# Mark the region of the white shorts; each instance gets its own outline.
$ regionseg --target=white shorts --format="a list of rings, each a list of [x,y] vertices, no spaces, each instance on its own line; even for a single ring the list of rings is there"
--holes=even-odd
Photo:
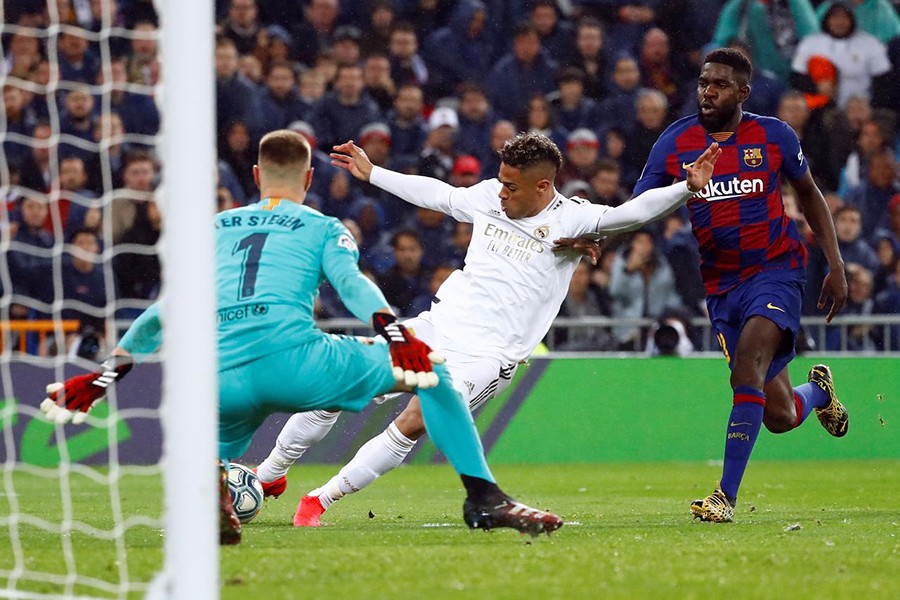
[[[414,335],[423,341],[446,358],[446,365],[452,377],[454,386],[460,392],[472,411],[499,394],[508,387],[518,367],[518,363],[506,363],[498,358],[472,355],[460,351],[442,335],[431,319],[431,314],[427,311],[417,316],[403,321],[404,325],[410,329]]]

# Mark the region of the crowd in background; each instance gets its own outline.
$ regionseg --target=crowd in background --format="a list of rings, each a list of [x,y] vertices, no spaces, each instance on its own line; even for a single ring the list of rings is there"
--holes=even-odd
[[[473,230],[443,214],[411,206],[331,167],[327,154],[332,145],[353,138],[376,165],[468,186],[498,173],[497,150],[519,131],[543,132],[558,144],[566,160],[555,184],[560,193],[614,206],[627,201],[655,140],[670,122],[696,112],[696,80],[705,51],[727,44],[745,51],[753,62],[752,94],[743,109],[784,119],[796,131],[812,172],[833,213],[851,290],[844,314],[900,314],[900,142],[896,131],[900,94],[900,15],[889,0],[824,1],[798,0],[216,0],[215,63],[219,209],[258,201],[251,171],[259,138],[272,129],[289,128],[304,134],[313,146],[315,175],[307,203],[342,220],[359,242],[362,268],[382,287],[389,302],[406,317],[427,309],[437,286],[462,263]],[[85,328],[102,333],[106,317],[128,318],[160,292],[160,267],[156,252],[162,220],[154,193],[162,178],[154,137],[164,120],[154,95],[161,80],[157,14],[149,0],[48,0],[6,0],[2,59],[5,169],[9,176],[5,206],[11,245],[6,257],[13,302],[9,315],[19,319],[47,318],[54,298],[68,300],[61,316],[80,320]],[[573,279],[560,315],[652,318],[675,328],[684,349],[688,318],[705,314],[696,243],[685,213],[678,212],[634,234],[613,241],[596,268],[583,262]],[[563,330],[549,340],[558,350],[643,349],[649,340],[647,328],[622,327]],[[804,314],[817,314],[818,289],[827,269],[788,185],[784,187],[784,205],[803,233],[811,253]],[[829,332],[826,349],[898,349],[900,332],[862,326],[852,328],[842,343],[839,331]],[[317,303],[320,318],[350,316],[327,285]],[[56,240],[65,241],[62,259],[52,258]],[[69,25],[48,36],[52,18]]]

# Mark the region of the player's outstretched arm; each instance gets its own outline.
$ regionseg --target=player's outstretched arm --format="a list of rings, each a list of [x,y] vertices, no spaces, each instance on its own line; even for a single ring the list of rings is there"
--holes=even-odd
[[[598,234],[605,234],[619,233],[632,230],[667,214],[680,206],[690,197],[703,189],[710,182],[716,162],[722,153],[718,144],[713,142],[691,166],[685,166],[687,177],[686,181],[659,188],[649,189],[622,205],[605,211],[601,216],[595,230]]]
[[[824,199],[808,170],[803,177],[790,181],[797,194],[798,203],[814,235],[828,262],[829,272],[824,278],[817,305],[819,309],[828,308],[827,323],[844,307],[848,293],[848,286],[844,269],[844,262],[841,256],[832,217]]]
[[[332,164],[349,172],[356,178],[370,183],[412,204],[453,215],[450,206],[450,197],[454,192],[465,194],[467,188],[457,188],[435,178],[396,172],[373,165],[363,150],[351,140],[343,144],[335,145],[330,155]]]

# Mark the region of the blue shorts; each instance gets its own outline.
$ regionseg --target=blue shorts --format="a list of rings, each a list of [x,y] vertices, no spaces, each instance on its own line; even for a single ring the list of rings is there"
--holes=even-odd
[[[291,413],[314,410],[341,410],[357,412],[363,409],[373,397],[389,391],[395,386],[387,344],[366,342],[354,337],[324,335],[314,340],[219,372],[219,452],[222,459],[236,459],[246,451],[256,430],[270,414],[277,412]]]
[[[729,365],[733,369],[733,358],[743,326],[751,316],[762,316],[775,323],[784,333],[782,343],[773,358],[766,376],[766,382],[770,381],[782,371],[795,356],[795,341],[799,328],[805,278],[802,270],[773,270],[758,273],[724,294],[707,296],[707,305],[711,322]]]

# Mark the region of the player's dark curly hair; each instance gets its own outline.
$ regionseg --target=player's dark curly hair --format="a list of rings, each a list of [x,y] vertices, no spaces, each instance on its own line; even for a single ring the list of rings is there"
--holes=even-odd
[[[525,169],[543,163],[551,165],[557,171],[561,168],[563,159],[561,152],[554,142],[544,134],[530,133],[520,133],[512,139],[507,141],[498,152],[501,161],[508,166],[520,169]]]
[[[717,63],[732,67],[735,73],[742,74],[746,76],[748,80],[752,77],[752,65],[750,61],[744,53],[734,48],[719,48],[708,53],[704,59],[703,63]]]

